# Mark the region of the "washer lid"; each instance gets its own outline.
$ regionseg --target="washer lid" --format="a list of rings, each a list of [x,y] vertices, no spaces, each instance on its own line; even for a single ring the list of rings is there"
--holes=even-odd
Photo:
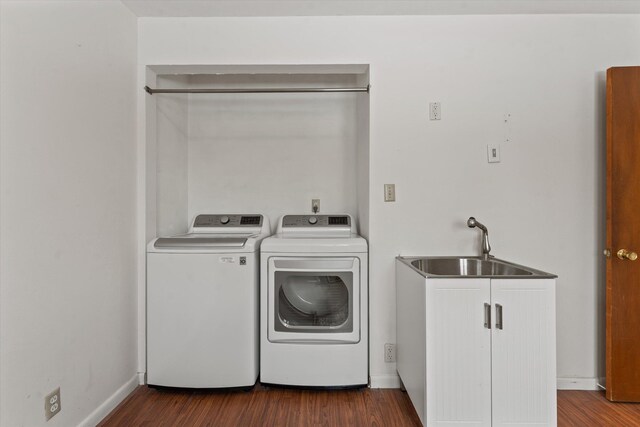
[[[170,238],[157,238],[154,244],[154,247],[159,249],[180,248],[243,248],[247,241],[247,237],[172,237]]]

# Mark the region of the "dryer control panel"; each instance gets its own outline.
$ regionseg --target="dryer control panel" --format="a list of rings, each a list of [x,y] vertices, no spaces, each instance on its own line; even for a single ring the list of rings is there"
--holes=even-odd
[[[318,227],[339,227],[341,226],[349,229],[351,225],[351,218],[347,215],[285,215],[282,221],[283,228],[290,227],[307,227],[311,226]]]
[[[260,227],[262,224],[262,215],[248,215],[226,214],[219,214],[215,215],[209,214],[201,214],[196,217],[193,224],[194,229],[198,228],[227,227]]]
[[[296,237],[341,238],[347,238],[358,232],[354,222],[350,215],[343,214],[325,215],[312,215],[285,215],[279,223],[277,232],[282,234],[283,236],[296,238]]]

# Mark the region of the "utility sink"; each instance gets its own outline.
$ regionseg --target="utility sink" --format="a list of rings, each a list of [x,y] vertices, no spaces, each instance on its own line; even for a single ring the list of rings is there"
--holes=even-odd
[[[499,259],[493,258],[485,259],[478,257],[398,257],[401,261],[410,266],[424,276],[449,277],[511,277],[526,278],[557,277],[554,275]]]

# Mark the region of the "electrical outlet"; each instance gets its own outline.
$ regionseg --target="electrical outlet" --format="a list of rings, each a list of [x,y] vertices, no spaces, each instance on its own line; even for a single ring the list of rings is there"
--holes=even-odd
[[[320,210],[320,199],[312,199],[312,208],[311,208],[313,213],[318,213]]]
[[[396,200],[395,191],[395,184],[385,184],[384,187],[384,198],[385,202],[393,202]]]
[[[441,120],[441,106],[440,102],[434,102],[429,104],[429,114],[430,120]]]
[[[60,387],[59,387],[53,391],[45,397],[45,416],[47,421],[61,411]]]
[[[396,360],[396,351],[395,344],[390,343],[386,343],[384,346],[384,359],[386,363],[395,362]]]

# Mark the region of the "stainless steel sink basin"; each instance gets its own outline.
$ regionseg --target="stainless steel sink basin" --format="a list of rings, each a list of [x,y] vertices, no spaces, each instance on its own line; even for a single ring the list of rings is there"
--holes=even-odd
[[[527,278],[556,277],[556,276],[537,270],[494,258],[487,260],[477,257],[397,257],[403,262],[409,265],[424,276],[451,277],[510,277]]]

